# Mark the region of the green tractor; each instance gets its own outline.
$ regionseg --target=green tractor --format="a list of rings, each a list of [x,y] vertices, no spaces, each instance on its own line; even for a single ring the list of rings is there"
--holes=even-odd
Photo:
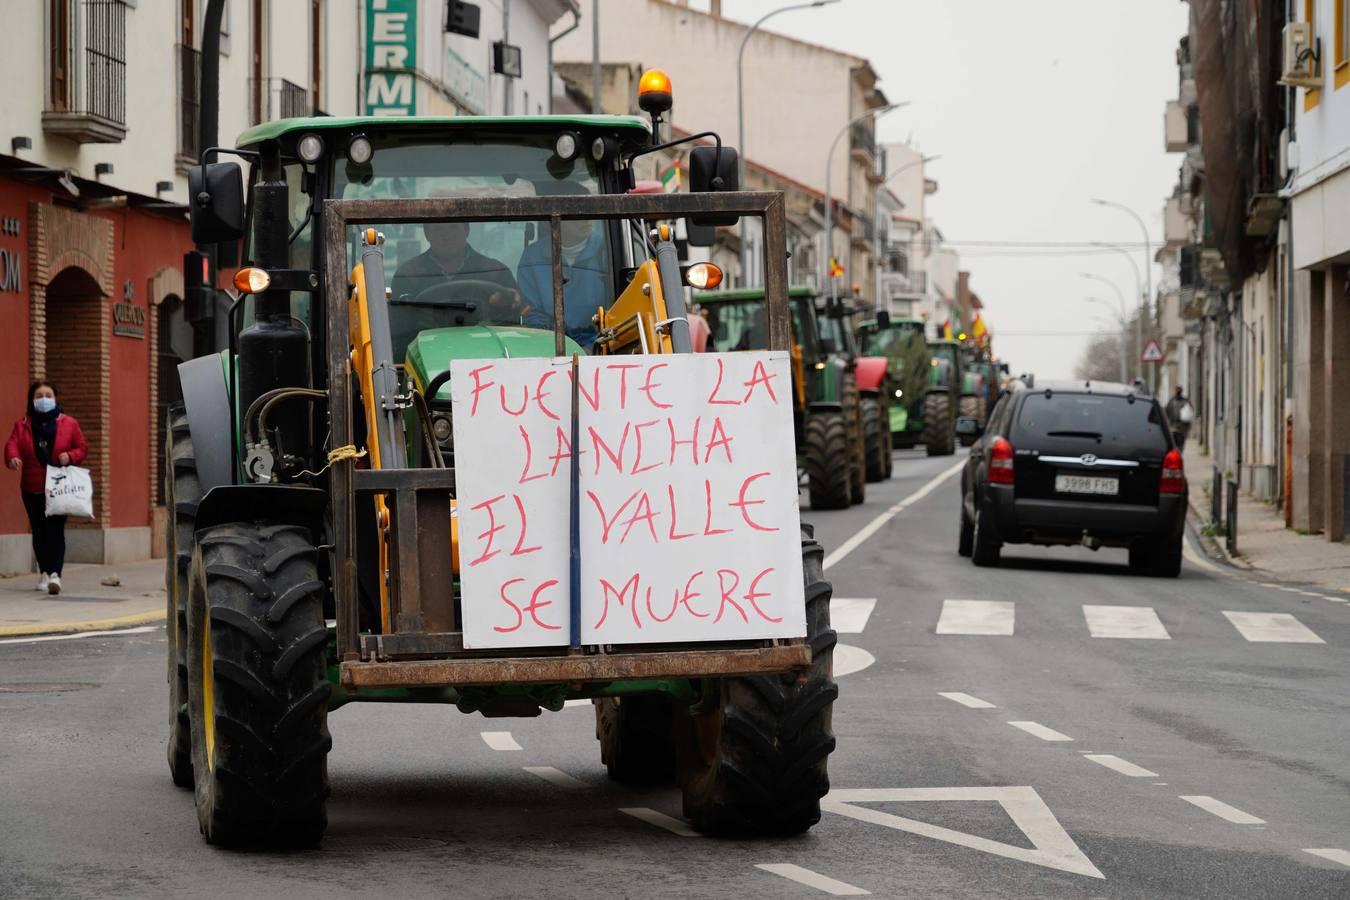
[[[931,358],[927,393],[925,394],[923,439],[929,456],[954,454],[956,442],[956,419],[970,415],[983,424],[981,409],[982,379],[978,373],[968,368],[968,349],[963,342],[948,337],[928,341]],[[968,439],[966,435],[962,435],[963,445]]]
[[[837,317],[819,315],[813,288],[796,285],[788,290],[792,319],[792,362],[796,441],[799,470],[804,473],[811,509],[840,509],[863,502],[867,477],[866,445],[860,398],[854,368],[840,348],[846,336],[840,333]],[[731,290],[695,292],[694,298],[709,326],[709,350],[723,352],[766,349],[768,345],[765,292],[761,287]]]
[[[932,359],[924,334],[924,323],[919,319],[892,319],[883,312],[876,320],[865,322],[861,330],[865,353],[869,356],[886,358],[892,387],[888,410],[889,427],[892,444],[897,449],[911,449],[923,440],[924,416]]]
[[[789,350],[784,211],[781,194],[737,192],[735,151],[718,143],[690,151],[690,194],[633,194],[634,159],[661,147],[640,117],[573,116],[502,118],[299,118],[262,124],[243,133],[235,150],[213,150],[190,174],[192,230],[199,246],[245,243],[226,349],[185,362],[179,370],[184,400],[168,417],[165,472],[170,509],[168,588],[169,765],[175,784],[194,789],[199,827],[212,844],[257,846],[314,845],[327,827],[329,714],[353,702],[439,703],[490,716],[534,716],[577,698],[592,700],[601,759],[615,780],[678,785],[687,817],[704,833],[745,835],[800,833],[818,821],[834,739],[830,585],[822,579],[822,550],[804,525],[800,544],[805,609],[803,637],[666,644],[582,644],[578,637],[580,576],[571,585],[571,640],[516,651],[466,648],[462,573],[459,496],[475,472],[456,469],[453,365],[465,360],[571,359],[574,439],[579,358],[584,354],[659,354],[691,351],[683,288],[716,283],[706,268],[680,266],[670,222],[725,226],[748,214],[764,219],[767,348]],[[642,104],[656,118],[669,107],[669,93],[655,91]],[[817,355],[811,368],[821,379],[843,376]],[[240,164],[211,160],[230,153],[248,163],[248,200]],[[574,479],[570,495],[573,541],[579,497]]]
[[[962,370],[961,393],[958,402],[957,416],[961,418],[975,419],[976,429],[959,435],[961,446],[971,446],[987,425],[987,416],[997,399],[998,381],[998,370],[989,360],[987,352],[970,344],[961,344],[959,355]]]

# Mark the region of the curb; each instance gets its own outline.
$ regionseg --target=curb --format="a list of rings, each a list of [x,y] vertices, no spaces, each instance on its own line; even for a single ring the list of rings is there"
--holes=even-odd
[[[26,625],[22,626],[0,626],[0,638],[73,634],[91,631],[109,631],[156,623],[164,620],[166,613],[164,608],[120,617],[76,622]]]
[[[1203,533],[1205,525],[1194,505],[1190,505],[1187,512],[1187,520],[1197,543],[1203,552],[1214,561],[1223,563],[1240,571],[1250,572],[1255,571],[1254,567],[1238,556],[1231,555],[1222,542],[1214,537],[1208,536]]]

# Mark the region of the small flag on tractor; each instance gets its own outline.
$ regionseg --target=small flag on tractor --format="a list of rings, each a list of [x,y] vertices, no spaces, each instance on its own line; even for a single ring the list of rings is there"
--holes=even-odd
[[[954,336],[951,325],[949,320],[945,320],[942,325],[941,332],[941,337],[944,339],[952,339]]]
[[[674,193],[679,191],[681,183],[680,161],[677,159],[661,171],[659,177],[665,193]]]
[[[829,274],[831,278],[841,277],[844,273],[844,269],[838,260],[838,259],[832,256],[829,261]]]
[[[971,333],[977,343],[982,342],[988,333],[987,328],[984,323],[981,316],[977,313],[976,317],[972,325]]]

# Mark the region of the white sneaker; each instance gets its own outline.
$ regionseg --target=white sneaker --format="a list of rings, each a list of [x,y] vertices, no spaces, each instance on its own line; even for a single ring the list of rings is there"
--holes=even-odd
[[[52,574],[49,579],[48,586],[48,591],[50,595],[56,595],[60,593],[61,589],[61,580],[60,576],[56,574]]]
[[[35,590],[39,592],[47,592],[49,589],[49,583],[50,579],[48,574],[43,573],[40,578],[39,581],[35,587]]]

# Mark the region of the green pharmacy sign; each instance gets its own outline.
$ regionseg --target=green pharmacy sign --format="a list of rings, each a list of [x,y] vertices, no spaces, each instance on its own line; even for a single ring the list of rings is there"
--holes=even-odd
[[[417,14],[418,0],[368,0],[365,21],[365,112],[369,115],[410,116],[416,113]]]

